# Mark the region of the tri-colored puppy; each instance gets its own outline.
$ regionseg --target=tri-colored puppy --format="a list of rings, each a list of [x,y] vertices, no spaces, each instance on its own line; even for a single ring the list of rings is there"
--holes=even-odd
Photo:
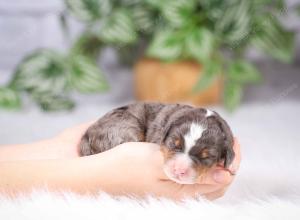
[[[80,151],[82,156],[94,154],[103,152],[125,142],[152,142],[160,145],[163,153],[165,162],[164,169],[167,176],[172,180],[181,184],[191,184],[195,183],[196,179],[214,165],[222,164],[226,169],[234,158],[233,143],[233,135],[227,123],[215,112],[202,108],[198,108],[186,105],[176,104],[146,103],[135,103],[115,109],[107,113],[89,128],[84,135],[80,144]]]

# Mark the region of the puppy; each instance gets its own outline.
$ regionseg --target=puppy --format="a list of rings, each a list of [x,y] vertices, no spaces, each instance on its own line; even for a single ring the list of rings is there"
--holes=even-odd
[[[151,142],[160,145],[164,158],[164,171],[169,178],[174,181],[181,184],[192,184],[211,167],[222,164],[226,169],[234,159],[233,142],[233,135],[227,123],[215,112],[202,108],[198,108],[187,105],[175,104],[147,103],[135,103],[115,109],[107,113],[88,129],[82,138],[80,145],[80,152],[82,156],[90,155],[103,152],[125,142]]]

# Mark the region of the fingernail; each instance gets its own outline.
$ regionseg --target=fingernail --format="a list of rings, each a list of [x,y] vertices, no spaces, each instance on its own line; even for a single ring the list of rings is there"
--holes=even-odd
[[[235,164],[231,164],[228,169],[232,172],[235,173],[237,172],[237,166]]]
[[[215,173],[214,171],[213,177],[214,181],[218,183],[224,183],[222,182],[226,181],[226,176],[228,175],[227,172],[220,171],[216,171]]]

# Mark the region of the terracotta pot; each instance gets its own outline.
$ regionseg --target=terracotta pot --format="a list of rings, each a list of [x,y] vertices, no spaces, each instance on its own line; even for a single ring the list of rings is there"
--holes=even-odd
[[[191,91],[197,81],[201,75],[202,66],[196,62],[188,61],[183,61],[171,63],[167,63],[152,59],[146,59],[144,58],[137,62],[134,68],[135,92],[136,98],[141,101],[157,101],[171,103],[179,102],[184,103],[190,103],[194,105],[205,105],[216,104],[220,102],[223,83],[221,77],[218,79],[210,86],[206,89],[196,94]]]

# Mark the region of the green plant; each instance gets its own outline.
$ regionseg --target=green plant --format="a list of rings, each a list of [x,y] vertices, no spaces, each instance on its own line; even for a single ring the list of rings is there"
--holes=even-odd
[[[66,10],[62,16],[62,23],[66,30],[65,13],[69,13],[85,24],[85,29],[65,55],[49,49],[38,50],[26,57],[18,66],[9,85],[0,90],[0,106],[15,108],[21,106],[19,94],[25,91],[45,110],[56,110],[73,108],[74,104],[68,95],[73,90],[85,93],[104,91],[108,87],[95,61],[98,54],[105,45],[116,48],[119,53],[120,57],[129,56],[135,59],[141,55],[157,58],[167,62],[188,59],[194,60],[204,65],[204,73],[193,89],[194,92],[199,92],[207,87],[217,78],[219,74],[223,74],[225,79],[224,104],[230,110],[234,109],[240,102],[244,84],[260,82],[261,76],[256,67],[245,59],[245,51],[250,47],[254,47],[283,62],[290,62],[292,58],[294,45],[294,33],[285,29],[277,17],[286,14],[286,8],[283,0],[175,0],[65,0]]]

